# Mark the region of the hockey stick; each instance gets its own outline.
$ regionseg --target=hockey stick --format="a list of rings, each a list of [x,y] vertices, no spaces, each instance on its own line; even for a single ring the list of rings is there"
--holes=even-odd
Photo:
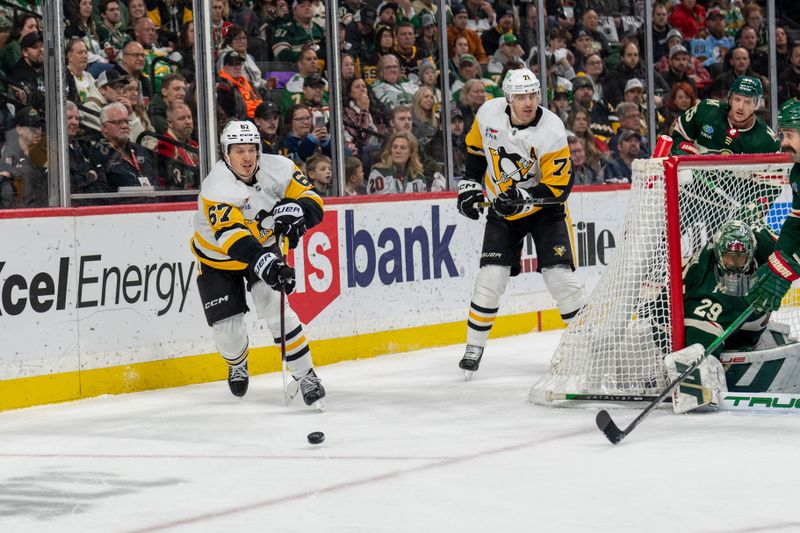
[[[698,368],[701,363],[723,343],[732,334],[737,331],[755,310],[755,307],[751,304],[716,340],[711,343],[698,360],[689,367],[667,386],[665,390],[648,404],[645,408],[624,430],[620,430],[606,410],[599,411],[596,417],[597,426],[612,444],[617,444],[636,428],[644,419],[670,395],[673,389]]]
[[[556,198],[532,198],[528,200],[515,200],[507,202],[511,205],[516,206],[532,205],[537,206],[543,206],[564,204],[567,201]],[[487,208],[492,206],[494,202],[488,201],[479,201],[471,205],[476,208]]]
[[[296,380],[292,379],[291,383],[287,383],[286,337],[285,326],[285,317],[286,295],[283,285],[281,283],[280,294],[280,339],[281,367],[283,386],[284,402],[287,407],[298,391]],[[285,236],[281,235],[277,238],[282,260],[286,261],[286,241]]]

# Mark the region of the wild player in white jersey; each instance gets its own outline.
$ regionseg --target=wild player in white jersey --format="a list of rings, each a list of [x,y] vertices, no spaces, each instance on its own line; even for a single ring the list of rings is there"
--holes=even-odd
[[[529,69],[509,70],[503,81],[504,99],[492,99],[481,106],[466,137],[467,155],[465,178],[458,183],[458,207],[460,214],[478,220],[480,211],[477,204],[484,201],[483,180],[488,198],[492,201],[487,217],[480,266],[469,310],[467,344],[464,356],[459,364],[468,379],[478,368],[489,333],[498,311],[500,298],[505,290],[509,277],[519,274],[521,251],[525,236],[530,233],[535,243],[539,270],[565,321],[570,321],[585,304],[583,286],[575,275],[572,249],[564,204],[572,187],[572,168],[565,127],[556,115],[540,106],[540,83]]]
[[[259,317],[266,321],[276,343],[280,343],[280,290],[291,293],[295,285],[295,271],[285,263],[277,242],[277,235],[285,235],[293,248],[308,228],[319,223],[323,217],[322,201],[313,189],[311,182],[291,160],[282,156],[262,154],[260,136],[256,127],[248,121],[233,121],[226,126],[220,138],[224,160],[216,163],[203,183],[194,222],[195,231],[191,247],[198,260],[198,287],[205,313],[218,350],[229,366],[228,384],[235,396],[244,396],[248,387],[248,335],[243,316],[248,310],[244,291],[249,288]],[[325,391],[314,371],[310,351],[297,315],[286,304],[284,314],[285,326],[286,362],[308,406],[325,397]]]

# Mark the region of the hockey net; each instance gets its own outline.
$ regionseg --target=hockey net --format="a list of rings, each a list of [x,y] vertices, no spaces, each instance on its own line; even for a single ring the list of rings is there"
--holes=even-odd
[[[584,308],[568,325],[552,358],[549,372],[530,388],[529,399],[534,403],[549,405],[567,405],[590,401],[625,401],[648,400],[663,391],[668,382],[662,363],[665,354],[683,347],[682,263],[705,245],[720,225],[729,220],[741,220],[751,224],[762,222],[778,232],[791,207],[789,176],[791,165],[786,154],[675,157],[634,161],[632,182],[621,242]],[[781,322],[790,325],[794,337],[800,336],[800,298],[793,286],[779,313]]]

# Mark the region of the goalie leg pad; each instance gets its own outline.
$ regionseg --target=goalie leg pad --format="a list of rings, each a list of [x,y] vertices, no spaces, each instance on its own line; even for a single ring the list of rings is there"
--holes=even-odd
[[[723,351],[720,355],[720,359],[726,370],[726,377],[730,392],[779,393],[800,394],[800,343],[791,342],[787,344],[764,350],[757,349],[752,351]],[[769,335],[771,331],[767,330],[762,337]]]
[[[724,369],[718,359],[710,355],[672,391],[673,411],[679,414],[705,406],[716,407],[719,403],[720,394],[727,392]],[[668,354],[663,361],[670,382],[676,379],[702,356],[705,350],[701,344],[693,344],[681,350]]]
[[[563,264],[558,264],[547,267],[543,267],[541,271],[546,286],[551,295],[556,301],[561,317],[565,322],[569,322],[586,303],[586,299],[584,291],[584,286],[570,266]]]
[[[227,362],[232,365],[237,365],[243,362],[247,358],[248,350],[248,336],[243,313],[240,313],[228,318],[215,322],[212,326],[213,337],[218,351]]]

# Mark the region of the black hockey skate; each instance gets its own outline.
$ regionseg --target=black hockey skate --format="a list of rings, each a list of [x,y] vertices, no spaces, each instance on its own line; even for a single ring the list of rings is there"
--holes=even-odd
[[[484,349],[483,347],[472,345],[467,345],[464,356],[459,363],[459,367],[464,371],[465,381],[470,381],[472,374],[478,370]]]
[[[231,393],[238,397],[243,397],[248,390],[249,380],[247,361],[246,360],[238,365],[229,365],[228,383]]]
[[[314,370],[310,369],[307,374],[298,379],[296,378],[304,401],[307,406],[315,406],[322,412],[325,408],[325,404],[324,399],[326,392]]]

